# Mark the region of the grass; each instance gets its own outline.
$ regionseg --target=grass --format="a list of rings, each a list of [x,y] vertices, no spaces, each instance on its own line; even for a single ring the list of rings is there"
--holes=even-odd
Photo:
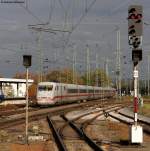
[[[143,107],[140,107],[140,112],[139,113],[144,115],[150,117],[150,103],[144,103]]]
[[[150,103],[146,103],[148,104],[144,104],[144,106],[146,109],[150,109]]]
[[[145,95],[143,96],[141,97],[145,99],[150,99],[150,96]]]

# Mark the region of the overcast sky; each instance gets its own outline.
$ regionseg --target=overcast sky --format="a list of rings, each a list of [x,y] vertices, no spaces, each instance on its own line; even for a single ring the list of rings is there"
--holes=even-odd
[[[33,72],[37,72],[39,67],[39,55],[37,41],[38,33],[28,28],[28,25],[47,23],[50,23],[42,28],[49,28],[53,29],[66,30],[70,31],[72,27],[76,27],[69,37],[69,41],[67,46],[65,45],[68,37],[68,33],[59,32],[51,33],[42,32],[40,47],[43,53],[43,59],[49,58],[48,59],[50,63],[48,63],[49,69],[64,67],[68,65],[71,67],[72,52],[76,50],[77,58],[77,66],[78,70],[85,70],[85,64],[80,63],[86,61],[86,45],[88,44],[90,51],[90,56],[91,66],[94,66],[96,53],[99,57],[99,66],[103,68],[103,62],[104,58],[110,59],[109,66],[110,73],[114,70],[115,64],[115,53],[117,46],[117,34],[116,29],[119,28],[121,35],[121,61],[122,70],[124,75],[128,74],[126,78],[130,75],[132,76],[131,50],[128,45],[128,27],[127,14],[129,5],[135,4],[139,4],[143,6],[144,14],[144,20],[148,25],[150,22],[150,0],[75,0],[26,0],[24,4],[0,4],[0,74],[6,77],[12,77],[15,73],[24,71],[22,64],[22,54],[33,54],[33,65],[30,70]],[[143,55],[143,60],[140,64],[141,73],[141,77],[146,77],[147,73],[147,55],[150,48],[150,26],[144,26],[143,47],[144,52]],[[91,4],[95,1],[95,3]]]

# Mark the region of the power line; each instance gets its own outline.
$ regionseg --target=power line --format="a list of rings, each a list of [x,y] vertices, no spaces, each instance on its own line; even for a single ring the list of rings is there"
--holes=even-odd
[[[21,4],[18,4],[23,8],[34,18],[39,22],[43,24],[45,23],[38,17],[30,10],[29,11],[28,7],[26,7]]]
[[[55,8],[55,0],[50,0],[49,11],[48,23],[49,25],[52,19],[52,15]]]
[[[89,6],[86,6],[86,9],[82,15],[77,23],[73,26],[72,25],[72,29],[70,33],[69,33],[67,38],[66,39],[65,46],[68,44],[70,37],[73,32],[80,24],[85,17],[88,13],[97,0],[93,0]],[[65,50],[65,47],[64,48]]]
[[[70,32],[72,32],[79,26],[81,22],[90,10],[97,0],[93,0],[89,6],[87,6],[86,10],[84,12],[77,23],[72,27],[72,31]]]

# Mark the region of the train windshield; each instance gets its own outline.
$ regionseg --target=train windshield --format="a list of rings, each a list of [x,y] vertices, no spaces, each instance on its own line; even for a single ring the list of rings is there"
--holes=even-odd
[[[46,85],[48,86],[44,85],[46,86],[39,86],[38,89],[40,91],[51,91],[53,89],[53,85]]]

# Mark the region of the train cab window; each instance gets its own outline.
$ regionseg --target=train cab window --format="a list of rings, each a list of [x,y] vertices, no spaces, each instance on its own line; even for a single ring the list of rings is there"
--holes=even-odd
[[[41,91],[51,91],[53,89],[53,85],[44,85],[46,86],[42,85],[38,87],[38,90]]]

